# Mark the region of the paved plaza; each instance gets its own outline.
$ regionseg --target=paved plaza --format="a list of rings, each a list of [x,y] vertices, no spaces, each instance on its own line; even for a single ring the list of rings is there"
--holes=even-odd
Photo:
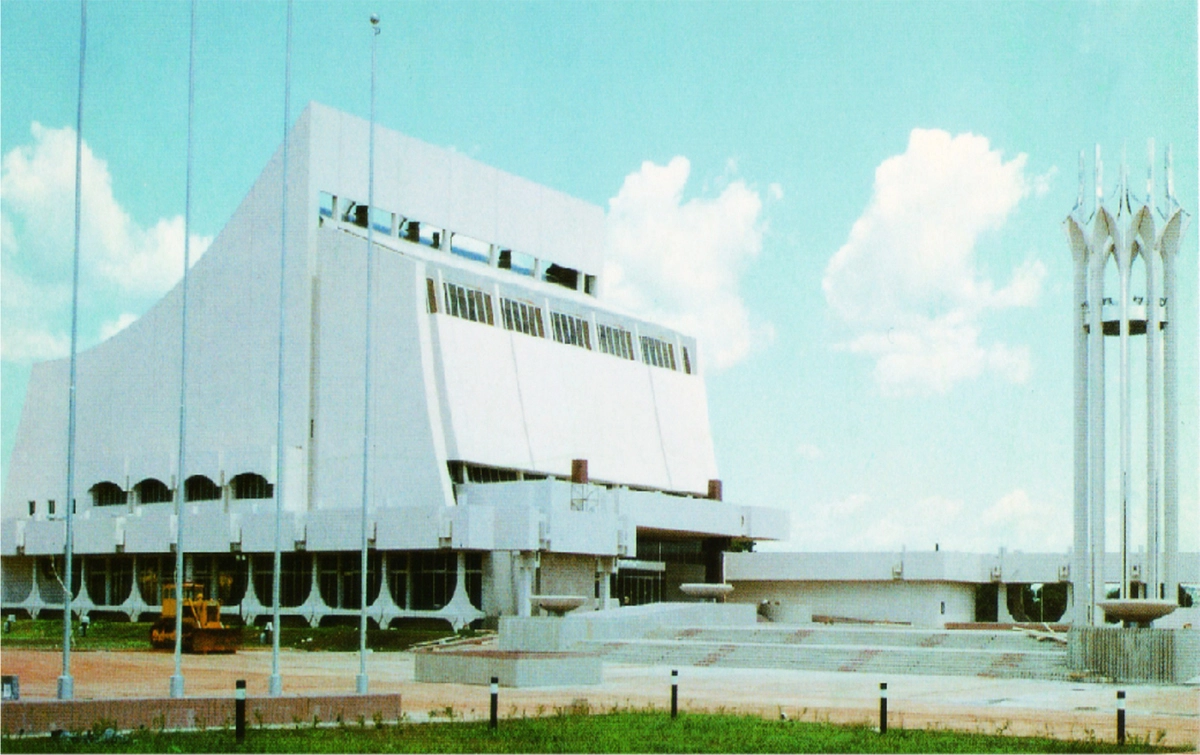
[[[879,682],[889,683],[889,727],[928,727],[1074,738],[1115,739],[1115,690],[1126,689],[1129,733],[1178,746],[1200,746],[1200,687],[992,679],[978,677],[893,675],[883,679],[871,674],[781,670],[680,667],[680,704],[683,711],[734,711],[777,718],[877,724]],[[602,685],[500,690],[501,717],[554,713],[555,708],[581,706],[583,700],[591,710],[669,705],[670,667],[604,664]],[[451,709],[455,718],[482,718],[488,714],[488,688],[484,686],[415,683],[412,653],[374,653],[367,658],[371,693],[401,693],[405,715],[412,721],[443,720]],[[173,667],[173,655],[153,652],[76,652],[71,659],[77,699],[165,697]],[[232,695],[236,679],[246,679],[249,696],[265,696],[271,660],[269,651],[250,649],[231,656],[184,656],[183,669],[187,696]],[[282,673],[286,695],[353,693],[358,665],[357,653],[282,651]],[[62,659],[57,652],[14,650],[4,652],[0,664],[4,674],[19,674],[22,699],[53,699]]]

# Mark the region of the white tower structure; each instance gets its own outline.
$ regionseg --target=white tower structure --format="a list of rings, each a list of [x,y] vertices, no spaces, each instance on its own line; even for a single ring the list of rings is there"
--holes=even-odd
[[[1154,206],[1154,143],[1150,142],[1145,196],[1139,201],[1131,190],[1123,159],[1114,200],[1104,203],[1103,170],[1099,145],[1095,152],[1093,209],[1086,213],[1084,155],[1080,153],[1079,199],[1065,223],[1074,261],[1075,457],[1074,554],[1071,576],[1076,624],[1102,624],[1105,618],[1099,604],[1106,599],[1106,578],[1118,576],[1106,572],[1106,514],[1112,495],[1106,474],[1107,419],[1106,338],[1118,338],[1119,353],[1118,410],[1120,471],[1115,503],[1120,505],[1120,598],[1178,598],[1178,503],[1177,466],[1178,402],[1176,392],[1175,273],[1175,260],[1189,217],[1175,198],[1170,146],[1165,156],[1165,200],[1162,207]],[[1146,415],[1144,504],[1147,520],[1144,562],[1137,569],[1130,561],[1130,514],[1139,494],[1132,489],[1133,438],[1130,345],[1134,336],[1145,336],[1146,388],[1143,398]],[[1144,290],[1134,290],[1136,265],[1144,266]],[[1108,265],[1115,265],[1115,290],[1105,290]]]

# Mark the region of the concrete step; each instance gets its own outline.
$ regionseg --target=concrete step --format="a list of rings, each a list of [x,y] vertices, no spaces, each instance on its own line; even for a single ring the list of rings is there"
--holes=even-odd
[[[1051,644],[1017,631],[933,630],[861,627],[789,626],[756,627],[668,628],[657,629],[648,635],[650,639],[736,643],[771,643],[787,645],[857,645],[875,647],[905,647],[1018,651],[1045,649]]]
[[[647,665],[712,666],[883,673],[903,673],[1011,678],[1060,679],[1068,675],[1065,650],[1055,648],[1018,651],[911,647],[878,647],[855,645],[822,645],[804,646],[782,643],[729,643],[686,640],[661,640],[649,639],[602,643],[594,642],[583,643],[581,649],[596,653],[606,661]]]

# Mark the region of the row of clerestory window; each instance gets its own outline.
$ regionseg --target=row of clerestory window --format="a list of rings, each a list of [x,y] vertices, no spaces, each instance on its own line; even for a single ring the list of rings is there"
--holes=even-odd
[[[596,276],[582,273],[578,270],[551,263],[539,267],[537,259],[531,255],[499,246],[392,212],[334,196],[327,192],[319,192],[318,214],[321,224],[327,219],[336,219],[343,224],[373,231],[386,236],[448,252],[456,256],[532,277],[540,274],[541,280],[594,296],[598,293]]]
[[[452,316],[483,324],[495,325],[491,295],[477,288],[444,281],[443,292],[444,312]],[[527,302],[500,297],[501,321],[505,329],[535,337],[546,338],[546,331],[541,308]],[[589,321],[583,317],[551,310],[549,328],[552,338],[557,342],[592,350],[592,344]],[[597,347],[603,353],[633,361],[637,360],[632,333],[618,326],[599,324]],[[676,360],[674,344],[657,338],[640,336],[642,360],[645,364],[675,371],[680,370]],[[440,311],[434,278],[427,278],[427,310],[434,315]],[[688,348],[682,345],[681,352],[684,373],[693,374]]]
[[[123,505],[129,504],[131,493],[140,504],[168,503],[174,501],[174,491],[163,482],[155,478],[145,478],[127,491],[114,482],[105,481],[96,484],[89,490],[97,507]],[[243,473],[233,477],[229,484],[230,495],[236,500],[268,499],[274,497],[274,487],[264,476],[254,473]],[[223,489],[207,476],[194,475],[186,479],[184,486],[184,497],[186,502],[221,500]]]

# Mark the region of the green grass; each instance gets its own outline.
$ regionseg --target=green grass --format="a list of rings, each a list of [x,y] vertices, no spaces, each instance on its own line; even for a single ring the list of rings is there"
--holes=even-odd
[[[78,621],[73,624],[72,648],[79,651],[98,650],[124,651],[137,650],[150,650],[149,637],[151,623],[92,619],[86,638],[81,632]],[[316,651],[357,651],[359,647],[359,630],[356,626],[284,627],[279,641],[282,647]],[[11,649],[60,650],[62,643],[62,624],[60,620],[16,620],[11,632],[0,635],[0,647]],[[425,626],[380,630],[369,629],[367,635],[368,647],[378,651],[402,651],[415,644],[454,635],[446,624],[444,628]],[[243,628],[243,647],[264,647],[259,642],[261,627],[248,626]]]
[[[3,738],[4,752],[154,752],[163,753],[258,752],[308,753],[342,752],[601,753],[724,753],[728,752],[949,753],[1080,753],[1181,751],[1134,742],[1123,748],[1096,741],[1069,741],[944,731],[891,729],[884,736],[865,726],[844,726],[820,723],[771,721],[756,717],[720,714],[685,714],[675,721],[663,712],[625,712],[589,716],[562,714],[548,717],[501,720],[498,731],[489,730],[486,722],[408,724],[361,723],[315,728],[309,723],[293,728],[266,729],[248,728],[244,745],[235,745],[233,732],[225,728],[183,733],[135,732],[122,737],[104,738],[102,723],[92,733],[71,737]]]

